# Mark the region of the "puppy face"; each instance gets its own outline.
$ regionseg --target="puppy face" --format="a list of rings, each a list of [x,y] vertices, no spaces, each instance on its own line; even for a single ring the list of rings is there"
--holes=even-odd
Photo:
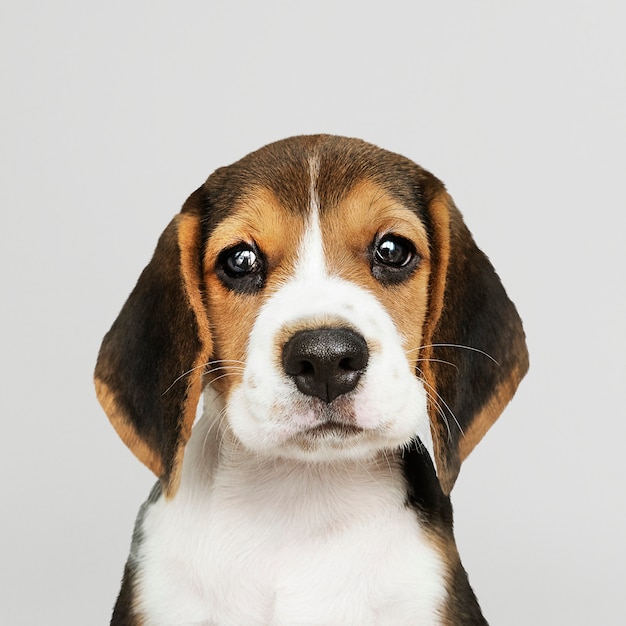
[[[96,369],[97,395],[121,437],[146,465],[161,477],[167,494],[174,495],[185,445],[189,438],[199,395],[207,383],[225,397],[227,426],[253,454],[277,455],[312,462],[358,458],[400,448],[408,453],[424,444],[435,461],[442,489],[449,493],[464,458],[480,440],[512,396],[528,365],[522,325],[491,264],[477,247],[441,181],[407,159],[357,140],[320,135],[293,138],[272,144],[215,173],[188,200],[161,237],[154,255],[102,345]]]
[[[427,233],[418,216],[374,181],[363,180],[337,194],[336,203],[320,208],[315,163],[310,161],[308,195],[300,199],[302,214],[293,214],[269,189],[255,188],[213,232],[207,242],[204,264],[209,316],[214,324],[214,359],[210,376],[213,385],[226,395],[226,415],[232,430],[244,445],[255,452],[312,460],[332,460],[373,454],[381,450],[392,450],[419,438],[432,448],[424,383],[415,375],[428,299],[429,253]]]

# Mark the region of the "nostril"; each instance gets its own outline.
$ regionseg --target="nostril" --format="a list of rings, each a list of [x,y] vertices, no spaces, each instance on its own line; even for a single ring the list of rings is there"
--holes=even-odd
[[[339,361],[338,366],[341,370],[350,371],[357,371],[361,370],[366,366],[368,358],[368,351],[363,352],[343,358]]]
[[[313,363],[307,360],[295,360],[283,366],[285,370],[289,375],[301,375],[306,376],[314,374],[314,367]]]
[[[348,358],[343,358],[339,363],[339,365],[340,369],[349,370],[354,370],[359,368],[357,368],[352,366],[352,359]]]
[[[314,373],[314,367],[313,363],[309,361],[304,360],[300,362],[300,373],[306,375]]]
[[[294,381],[298,389],[304,394],[317,397],[328,402],[354,389],[367,365],[369,353],[366,341],[361,335],[350,329],[340,328],[325,328],[310,330],[298,331],[283,346],[283,369]]]

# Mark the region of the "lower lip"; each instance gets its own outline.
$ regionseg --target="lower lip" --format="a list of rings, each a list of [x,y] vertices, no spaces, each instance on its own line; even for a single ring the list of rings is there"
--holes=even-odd
[[[329,434],[347,437],[357,435],[363,432],[361,428],[352,425],[329,422],[325,422],[323,423],[311,428],[306,431],[307,434],[318,435],[324,435]]]

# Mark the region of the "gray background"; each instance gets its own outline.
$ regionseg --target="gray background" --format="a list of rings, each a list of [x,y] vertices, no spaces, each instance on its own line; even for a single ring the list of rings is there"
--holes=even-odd
[[[1,205],[0,251],[2,258],[0,501],[0,624],[94,625],[107,623],[127,553],[134,516],[154,479],[120,443],[94,398],[91,375],[99,343],[150,256],[161,231],[186,198],[211,171],[272,140],[299,133],[326,132],[357,136],[411,157],[445,180],[481,247],[488,253],[524,318],[532,357],[531,371],[512,404],[464,466],[454,494],[459,549],[488,619],[495,625],[623,624],[626,507],[624,503],[625,259],[623,244],[626,94],[624,10],[620,1],[354,2],[103,2],[6,0],[0,5]]]

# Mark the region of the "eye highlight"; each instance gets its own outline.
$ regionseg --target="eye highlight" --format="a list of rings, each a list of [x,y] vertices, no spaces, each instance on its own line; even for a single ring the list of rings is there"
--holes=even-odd
[[[220,253],[217,260],[216,272],[221,281],[225,286],[233,291],[241,293],[253,293],[260,290],[263,286],[265,281],[265,264],[264,257],[254,244],[242,243],[224,250]]]
[[[414,251],[412,244],[406,240],[392,235],[387,235],[380,239],[375,249],[375,260],[380,263],[394,267],[402,267],[408,264],[413,257]]]
[[[253,249],[244,248],[242,249],[237,249],[232,252],[225,258],[224,267],[225,272],[230,276],[235,278],[240,277],[244,274],[248,274],[257,271],[260,265],[256,254]]]
[[[388,233],[375,238],[371,248],[371,269],[373,276],[383,284],[397,284],[407,279],[419,264],[420,258],[413,243],[409,240],[399,235]]]

